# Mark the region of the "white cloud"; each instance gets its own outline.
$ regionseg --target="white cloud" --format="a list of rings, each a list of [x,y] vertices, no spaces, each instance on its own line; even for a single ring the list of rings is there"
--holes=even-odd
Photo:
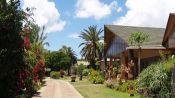
[[[76,17],[81,18],[91,18],[89,17],[94,18],[97,20],[99,20],[111,14],[112,8],[116,7],[118,10],[118,6],[116,1],[111,2],[110,4],[106,4],[102,2],[99,0],[77,0],[76,9]]]
[[[174,3],[175,5],[175,0],[127,0],[125,4],[128,9],[127,13],[123,16],[119,18],[115,21],[112,23],[116,24],[121,25],[126,25],[143,26],[148,26],[161,27],[165,27],[166,25],[169,14],[169,13],[173,13],[175,12],[175,8]]]
[[[119,13],[120,12],[122,12],[122,8],[120,7],[117,9],[115,10]]]
[[[67,37],[77,39],[79,38],[79,34],[77,33],[72,33]]]
[[[23,0],[23,9],[27,8],[28,7],[37,8],[34,10],[34,14],[33,18],[37,21],[35,22],[40,26],[44,26],[46,27],[45,32],[49,33],[51,32],[55,32],[63,30],[66,24],[66,22],[60,19],[60,12],[59,14],[57,7],[56,9],[55,3],[48,0]]]

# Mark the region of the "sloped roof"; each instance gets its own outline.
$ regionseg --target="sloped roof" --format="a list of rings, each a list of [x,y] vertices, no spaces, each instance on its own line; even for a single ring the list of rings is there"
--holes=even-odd
[[[124,51],[128,49],[137,49],[138,47],[133,46],[129,45],[128,40],[131,33],[136,32],[143,32],[148,34],[149,35],[149,39],[145,42],[143,44],[142,48],[147,49],[164,49],[164,47],[162,45],[163,38],[165,30],[164,28],[160,28],[144,27],[139,27],[129,26],[113,25],[105,25],[104,27],[105,43],[107,44],[105,50],[105,54],[107,57],[114,56],[115,56]]]
[[[164,34],[165,30],[165,28],[160,28],[144,27],[139,27],[129,26],[113,25],[105,25],[105,27],[109,29],[111,32],[117,36],[121,37],[127,44],[128,40],[128,39],[131,34],[131,33],[136,32],[143,32],[148,34],[149,36],[148,42],[147,40],[144,44],[143,42],[143,45],[150,46],[161,46],[162,44]]]
[[[175,13],[170,13],[169,17],[166,28],[163,40],[163,44],[165,45],[169,38],[171,37],[175,30]]]

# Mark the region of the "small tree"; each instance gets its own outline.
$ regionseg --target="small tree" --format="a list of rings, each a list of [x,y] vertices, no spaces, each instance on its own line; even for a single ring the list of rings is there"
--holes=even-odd
[[[138,52],[138,73],[140,73],[140,66],[141,52],[141,47],[143,43],[147,40],[148,40],[149,36],[148,34],[141,32],[135,32],[131,33],[131,35],[129,36],[129,40],[128,40],[131,45],[139,46],[138,47],[139,51]]]

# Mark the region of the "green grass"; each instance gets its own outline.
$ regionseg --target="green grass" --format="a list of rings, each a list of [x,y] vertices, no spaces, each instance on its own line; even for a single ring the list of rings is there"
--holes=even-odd
[[[128,93],[119,92],[106,87],[102,84],[91,84],[88,80],[84,79],[83,81],[79,81],[77,78],[77,81],[72,83],[71,81],[71,83],[80,93],[84,98],[141,98],[137,95],[133,96],[135,97],[130,97]]]

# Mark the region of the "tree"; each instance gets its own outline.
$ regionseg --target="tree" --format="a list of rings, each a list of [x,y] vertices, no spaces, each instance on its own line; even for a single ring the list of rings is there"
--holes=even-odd
[[[99,58],[100,50],[100,40],[104,39],[102,38],[104,37],[100,35],[103,31],[104,30],[100,29],[98,31],[97,26],[91,26],[89,27],[87,28],[89,29],[84,29],[84,30],[79,37],[83,39],[85,41],[79,45],[79,47],[82,46],[83,46],[83,47],[80,53],[81,53],[82,57],[84,57],[86,61],[87,60],[89,63],[90,61],[90,67],[91,65],[94,69],[96,68],[95,63],[96,62],[95,59],[98,58]]]
[[[50,53],[48,53],[48,54],[45,58],[46,62],[46,66],[51,68],[51,70],[57,70],[64,69],[64,70],[68,69],[71,61],[71,58],[69,56],[62,52],[58,51],[54,51]]]
[[[68,75],[70,75],[70,71],[72,70],[70,70],[72,65],[76,64],[77,62],[77,58],[75,53],[72,48],[71,50],[71,47],[63,46],[59,51],[64,53],[64,54],[69,56],[71,58],[70,65],[68,65]]]
[[[105,43],[103,42],[99,42],[98,47],[99,45],[99,60],[102,60],[104,56],[104,51]]]
[[[24,60],[24,55],[23,40],[20,34],[19,34],[22,30],[23,25],[23,21],[25,17],[22,10],[20,8],[20,1],[18,0],[10,0],[10,3],[6,3],[6,0],[0,1],[0,7],[3,9],[0,9],[0,81],[0,89],[1,95],[0,93],[0,98],[15,98],[15,95],[19,93],[18,91],[20,88],[19,89],[19,84],[16,82],[20,81],[19,72],[20,72],[26,68]]]
[[[129,40],[128,40],[131,45],[135,45],[138,46],[138,50],[139,48],[138,53],[138,73],[140,73],[141,69],[140,71],[140,66],[141,52],[141,47],[143,43],[147,40],[148,40],[149,36],[148,34],[141,32],[135,32],[131,33],[131,35],[129,36]]]

